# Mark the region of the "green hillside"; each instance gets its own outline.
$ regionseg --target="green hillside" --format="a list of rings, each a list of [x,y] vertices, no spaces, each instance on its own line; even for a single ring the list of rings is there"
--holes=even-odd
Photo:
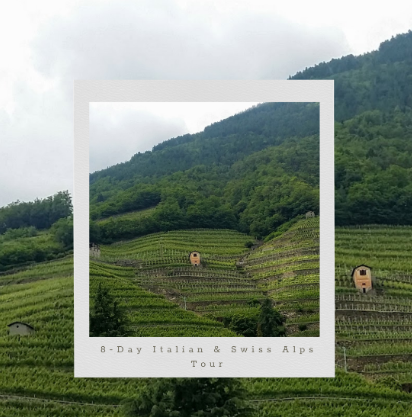
[[[2,284],[0,288],[0,368],[0,416],[20,415],[27,416],[61,415],[74,416],[81,414],[93,416],[98,415],[117,415],[114,407],[102,406],[106,404],[116,404],[134,393],[136,388],[136,382],[132,385],[129,380],[93,379],[73,379],[73,259],[69,258],[63,260],[38,265],[16,273],[1,276]],[[35,335],[23,337],[9,335],[7,325],[15,321],[21,321],[34,327]]]
[[[288,331],[288,336],[319,336],[319,217],[300,220],[279,236],[269,241],[245,257],[245,270],[251,275],[257,286],[275,301],[275,307],[288,317],[286,323]]]
[[[0,356],[2,371],[0,375],[0,416],[22,415],[27,416],[62,415],[67,416],[112,416],[121,415],[118,406],[123,399],[133,397],[144,384],[150,383],[149,379],[73,379],[73,300],[72,258],[59,261],[40,264],[14,274],[10,273],[2,276],[3,283],[8,283],[0,287],[0,326]],[[379,371],[369,368],[361,375],[343,372],[341,356],[337,356],[337,378],[297,379],[275,379],[265,378],[243,379],[251,403],[256,409],[255,415],[260,417],[292,415],[303,416],[343,415],[347,417],[358,416],[361,410],[365,416],[383,416],[408,415],[411,403],[411,396],[397,387],[408,382],[408,363],[404,361],[405,370],[400,364],[388,373],[382,365]],[[350,235],[357,237],[367,235],[369,239],[363,239],[365,249],[356,260],[373,265],[380,256],[379,251],[375,257],[367,251],[376,243],[375,236],[380,235],[383,246],[388,244],[388,231],[393,233],[392,240],[398,236],[407,245],[412,228],[366,228],[362,229],[336,229],[339,245],[337,251],[357,253],[347,242]],[[7,334],[6,323],[19,319],[34,326],[37,332],[29,337],[16,338]],[[104,272],[119,271],[111,279],[129,278],[131,267],[124,267],[103,265]],[[349,336],[353,342],[359,343],[359,333],[354,332]],[[353,366],[351,352],[347,349],[349,370]],[[342,338],[341,324],[338,318],[337,329],[338,337]],[[128,296],[123,301],[139,301],[139,297]],[[344,266],[346,254],[337,256]],[[380,376],[381,382],[373,382],[369,380]],[[145,294],[145,290],[137,290],[136,294]],[[150,296],[157,301],[164,298],[156,296]],[[339,265],[337,265],[337,280],[339,276]],[[398,329],[403,323],[397,322]],[[126,291],[130,295],[130,286]]]
[[[150,292],[163,295],[182,313],[188,313],[184,308],[195,313],[194,316],[222,326],[223,317],[238,313],[257,312],[257,308],[247,304],[252,300],[261,300],[265,298],[264,293],[258,289],[256,284],[243,270],[236,267],[236,262],[248,253],[247,243],[253,244],[250,236],[231,230],[207,229],[194,229],[153,234],[133,240],[101,247],[100,262],[107,262],[130,266],[131,275],[129,279],[133,284]],[[196,268],[191,265],[188,254],[196,249],[201,255],[201,268]],[[155,332],[162,332],[161,327],[151,330]],[[178,321],[177,315],[175,320],[171,319],[176,325]]]
[[[155,146],[151,152],[135,155],[127,162],[90,175],[91,240],[102,244],[102,257],[92,263],[92,291],[100,281],[109,286],[132,320],[134,331],[147,336],[157,327],[165,334],[184,334],[187,325],[206,333],[229,335],[224,319],[233,314],[256,314],[252,299],[269,296],[287,318],[286,327],[290,336],[311,336],[318,335],[318,240],[316,219],[293,221],[309,209],[319,213],[318,106],[306,103],[265,103],[208,127],[195,135],[186,135]],[[336,248],[336,378],[275,379],[271,378],[241,379],[257,417],[288,416],[400,417],[412,415],[411,325],[412,276],[411,272],[412,196],[412,133],[411,70],[412,31],[382,43],[379,50],[358,57],[348,56],[299,72],[293,79],[335,79],[335,86]],[[28,203],[16,202],[0,210],[0,416],[121,416],[120,401],[136,396],[149,379],[73,379],[73,269],[71,252],[72,234],[71,203],[69,193],[59,193],[54,196]],[[372,267],[375,292],[364,295],[355,290],[351,276],[352,268],[362,263]],[[7,325],[19,319],[35,327],[35,334],[28,337],[9,336]],[[195,269],[188,264],[188,252],[195,249],[204,256],[205,268]],[[246,247],[249,241],[257,245],[253,250]],[[174,323],[168,323],[172,311]]]
[[[262,237],[274,231],[286,221],[310,210],[319,211],[319,138],[317,134],[303,138],[285,138],[282,143],[276,146],[270,146],[270,138],[265,136],[259,139],[264,149],[242,156],[232,164],[197,165],[185,170],[177,170],[182,164],[176,166],[176,171],[166,175],[148,176],[142,179],[134,179],[131,186],[104,178],[96,182],[106,181],[107,195],[112,195],[106,198],[102,190],[99,203],[92,199],[90,204],[91,228],[90,239],[95,242],[108,243],[143,236],[157,232],[198,228],[232,229],[255,236]],[[144,217],[137,218],[138,213],[145,213]],[[141,211],[156,206],[152,211]],[[153,151],[153,156],[163,151]],[[134,213],[129,216],[119,214]],[[223,144],[226,138],[220,138]]]
[[[100,262],[91,264],[91,288],[96,288],[97,284],[93,280],[98,274],[98,269],[110,273],[101,275],[102,282],[110,282],[110,286],[117,295],[116,285],[122,288],[126,283],[111,279],[111,275],[120,270],[122,266],[110,266],[106,263],[130,266],[121,270],[122,275],[136,288],[143,288],[152,293],[162,294],[176,305],[211,319],[220,324],[234,315],[242,314],[249,315],[259,314],[255,301],[261,301],[268,297],[273,298],[278,309],[286,315],[290,335],[317,336],[319,331],[319,218],[313,218],[299,221],[283,233],[260,246],[264,242],[254,242],[250,236],[232,230],[201,229],[169,232],[154,234],[133,240],[101,247]],[[189,253],[194,250],[200,252],[201,260],[201,268],[195,268],[190,264]],[[164,313],[164,323],[171,322],[178,326],[180,319],[174,309],[174,317]],[[151,335],[156,335],[158,330],[163,336],[163,329],[159,318],[159,329],[152,329]],[[246,247],[253,245],[253,250]],[[168,328],[173,333],[173,327]]]

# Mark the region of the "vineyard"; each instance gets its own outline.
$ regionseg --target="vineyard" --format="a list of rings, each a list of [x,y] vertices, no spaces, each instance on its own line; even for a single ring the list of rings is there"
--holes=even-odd
[[[407,267],[395,269],[384,265],[381,254],[395,252],[397,247],[408,249],[411,243],[412,228],[364,228],[360,229],[336,229],[337,287],[337,371],[335,379],[275,379],[259,378],[243,380],[257,417],[280,416],[310,416],[341,415],[347,417],[362,415],[367,417],[410,416],[411,394],[396,387],[406,387],[411,381],[410,338],[412,326],[408,313],[394,310],[409,307],[408,288],[393,288],[394,283],[408,284],[410,275]],[[0,416],[110,416],[121,416],[119,405],[122,400],[133,397],[148,380],[130,379],[73,379],[73,299],[72,258],[57,260],[1,275],[0,294]],[[147,301],[155,303],[162,309],[173,311],[180,308],[160,294],[154,294],[136,285],[135,264],[125,266],[92,262],[92,288],[103,278],[117,281],[118,295],[128,307]],[[353,291],[350,275],[352,266],[367,262],[373,269],[373,275],[377,277],[377,294],[364,296]],[[257,259],[266,255],[277,257],[283,252],[274,243],[286,237],[282,236],[251,251],[239,244],[238,249],[247,264],[244,268],[258,264]],[[8,335],[7,324],[17,320],[31,324],[37,330],[33,336],[20,338]],[[305,309],[313,309],[314,313],[295,314],[288,319],[288,324],[318,320],[317,301],[312,299],[298,303]],[[224,272],[232,279],[241,275],[230,255],[220,261],[230,263],[230,268],[213,268]],[[218,304],[203,304],[203,311],[213,311],[220,308]],[[343,347],[346,351],[348,373],[344,372]],[[386,290],[399,289],[399,295],[387,295]],[[232,302],[226,305],[227,309],[237,309],[239,304]],[[396,256],[387,258],[389,266],[395,264]],[[176,271],[178,275],[189,266],[179,266]],[[369,310],[357,310],[351,306],[362,305]],[[115,249],[116,245],[102,248],[102,252]],[[272,279],[268,288],[276,287],[276,279]],[[137,241],[118,244],[132,247]],[[155,267],[159,277],[163,267]],[[122,258],[120,249],[118,256],[126,263],[127,256]],[[298,312],[293,303],[289,306],[294,312]],[[142,277],[148,270],[142,265]],[[293,247],[282,253],[286,257]],[[260,286],[259,281],[252,278],[253,283]],[[149,259],[149,250],[143,250]],[[309,278],[310,274],[296,276]],[[196,320],[206,318],[196,315]],[[289,246],[300,246],[292,242]],[[403,259],[399,256],[399,266]],[[380,310],[385,305],[385,311]]]
[[[116,416],[117,410],[103,405],[118,403],[134,393],[138,385],[136,381],[103,379],[73,379],[73,258],[67,258],[60,261],[41,264],[13,274],[2,276],[3,281],[8,283],[0,288],[0,416],[30,416],[61,415],[65,416],[90,415]],[[16,321],[21,321],[32,325],[36,333],[29,337],[9,336],[7,324]]]
[[[199,317],[211,319],[220,325],[224,318],[237,313],[252,314],[258,311],[251,301],[262,300],[267,296],[272,297],[288,318],[288,325],[291,335],[301,330],[303,336],[317,336],[319,331],[319,220],[315,218],[300,221],[284,234],[262,246],[247,235],[230,230],[217,230],[205,229],[178,231],[154,234],[126,242],[122,242],[102,247],[98,271],[96,262],[91,269],[91,276],[96,277],[106,268],[119,268],[119,265],[127,266],[130,273],[129,282],[133,282],[136,290],[145,289],[148,293],[161,295],[180,307],[179,314],[183,314],[184,310],[191,310]],[[193,249],[201,253],[201,268],[195,268],[190,263],[188,255]],[[175,322],[169,322],[170,318],[165,318],[164,324],[168,323],[170,335],[174,334],[172,324],[179,325],[181,318],[174,313]],[[159,336],[164,334],[164,328],[160,326],[162,314],[167,313],[159,311],[157,317]],[[298,303],[302,301],[313,300],[313,306],[303,307]],[[152,327],[150,335],[155,335],[156,329]],[[115,286],[117,281],[110,280],[111,286]],[[146,323],[146,318],[141,319]]]
[[[190,311],[181,310],[178,305],[167,300],[164,296],[145,291],[133,283],[134,275],[133,268],[114,266],[90,261],[90,303],[92,307],[94,298],[99,282],[109,288],[110,293],[119,303],[120,307],[126,311],[130,323],[130,327],[135,337],[148,337],[152,336],[179,337],[189,336],[212,337],[224,336],[229,337],[238,335],[224,328],[222,323],[199,316]]]
[[[251,241],[251,237],[232,230],[197,229],[153,234],[127,242],[102,247],[100,261],[107,264],[128,265],[134,270],[134,277],[129,277],[137,289],[141,288],[153,294],[158,294],[166,298],[176,306],[181,314],[190,312],[193,316],[221,325],[221,319],[224,315],[254,310],[248,303],[252,299],[264,299],[264,294],[250,276],[236,267],[236,262],[249,252],[245,244]],[[189,253],[195,250],[201,253],[201,267],[195,268],[190,264]],[[163,328],[158,327],[159,335],[163,335]]]
[[[271,240],[247,255],[244,260],[246,272],[251,275],[258,288],[274,300],[276,308],[286,315],[287,319],[286,323],[289,336],[319,336],[319,217],[299,221],[279,237]]]
[[[342,228],[336,229],[336,272],[335,276],[336,292],[336,337],[337,343],[336,356],[338,365],[363,374],[373,379],[385,377],[392,377],[405,387],[412,383],[412,372],[410,364],[412,356],[412,274],[410,256],[412,248],[412,227],[372,227]],[[351,276],[352,267],[365,263],[372,268],[373,290],[370,294],[360,294],[355,290]]]

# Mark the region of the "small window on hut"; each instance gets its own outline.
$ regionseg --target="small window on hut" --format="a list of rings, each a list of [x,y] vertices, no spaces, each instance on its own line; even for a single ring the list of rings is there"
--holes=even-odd
[[[193,257],[197,257],[197,254],[193,254]]]
[[[365,276],[366,274],[366,270],[360,270],[360,275]]]

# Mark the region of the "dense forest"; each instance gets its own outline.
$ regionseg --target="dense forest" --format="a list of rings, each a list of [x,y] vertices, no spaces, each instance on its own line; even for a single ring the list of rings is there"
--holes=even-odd
[[[72,203],[70,195],[68,191],[59,192],[52,196],[42,199],[37,199],[32,202],[14,202],[5,207],[0,208],[0,235],[4,233],[9,229],[14,229],[32,227],[39,229],[47,229],[59,219],[71,216],[72,212]]]
[[[16,265],[45,261],[61,257],[70,252],[73,247],[73,226],[71,197],[68,190],[43,199],[38,199],[33,202],[16,202],[0,209],[0,271]]]
[[[102,241],[138,236],[158,231],[190,228],[197,227],[232,228],[260,237],[267,235],[286,221],[309,210],[318,210],[319,202],[318,184],[319,180],[319,144],[318,135],[298,140],[292,137],[280,145],[269,147],[240,160],[231,165],[198,165],[185,171],[180,171],[158,178],[146,178],[146,183],[139,183],[129,189],[119,192],[107,200],[91,207],[91,217],[95,219],[128,211],[127,208],[141,209],[151,207],[159,203],[156,208],[150,215],[139,218],[138,222],[126,216],[120,216],[104,221],[93,223],[92,230],[100,230]],[[98,241],[99,237],[94,234],[91,240]]]
[[[341,122],[369,110],[378,110],[389,113],[397,108],[403,110],[412,108],[412,30],[407,33],[399,35],[381,43],[378,50],[355,57],[351,55],[319,64],[311,68],[307,68],[291,77],[292,80],[334,79],[335,83],[335,120]]]

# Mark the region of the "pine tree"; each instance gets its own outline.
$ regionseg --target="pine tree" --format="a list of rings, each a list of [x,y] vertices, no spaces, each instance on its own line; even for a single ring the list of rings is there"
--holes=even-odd
[[[262,302],[259,320],[257,333],[258,337],[281,337],[286,335],[285,329],[283,325],[285,321],[285,317],[273,308],[271,299],[267,298]]]
[[[90,315],[90,337],[112,337],[127,336],[127,320],[125,315],[119,307],[118,302],[109,294],[109,290],[99,283],[96,295],[94,301],[94,305]]]

